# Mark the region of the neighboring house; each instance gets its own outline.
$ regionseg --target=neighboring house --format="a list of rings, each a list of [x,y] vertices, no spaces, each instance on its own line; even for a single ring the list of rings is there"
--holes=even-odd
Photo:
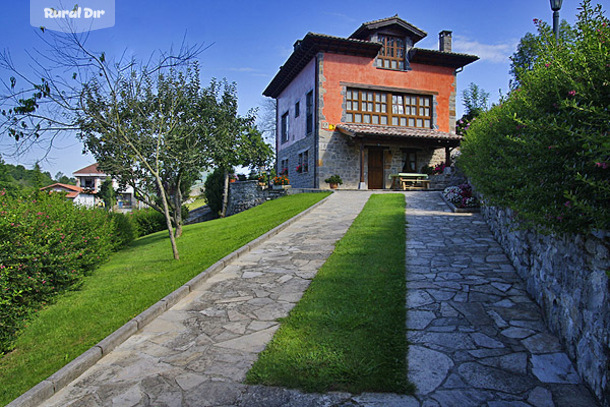
[[[92,191],[88,189],[84,189],[78,186],[60,183],[56,183],[47,186],[40,189],[41,191],[58,192],[66,192],[66,198],[72,200],[76,204],[77,204],[89,207],[93,207],[96,202],[96,198]]]
[[[102,184],[109,176],[100,170],[97,163],[95,163],[78,170],[73,173],[73,175],[76,179],[77,186],[85,190],[89,191],[93,194],[97,194]],[[145,205],[141,202],[135,198],[134,192],[132,187],[128,187],[123,191],[117,193],[117,208],[121,210],[142,209]],[[95,205],[99,205],[102,201],[97,196],[93,202],[87,201],[86,206],[92,207]],[[119,186],[117,182],[113,179],[113,189],[118,190]]]
[[[424,166],[449,161],[451,151],[460,144],[461,137],[455,134],[456,114],[456,75],[466,65],[477,60],[476,56],[451,52],[451,31],[441,31],[439,51],[416,48],[415,44],[426,36],[426,32],[395,16],[362,24],[349,38],[310,33],[294,44],[294,51],[264,91],[264,95],[276,99],[277,113],[276,149],[278,173],[285,171],[294,187],[325,188],[324,179],[335,174],[340,175],[346,188],[381,189],[390,187],[389,175],[402,172],[418,173]]]

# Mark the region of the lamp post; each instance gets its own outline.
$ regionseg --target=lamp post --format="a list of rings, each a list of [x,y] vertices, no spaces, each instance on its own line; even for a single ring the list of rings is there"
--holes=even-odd
[[[561,9],[562,3],[563,0],[550,0],[551,10],[552,8],[553,14],[553,30],[555,37],[557,43],[559,40],[559,10]]]

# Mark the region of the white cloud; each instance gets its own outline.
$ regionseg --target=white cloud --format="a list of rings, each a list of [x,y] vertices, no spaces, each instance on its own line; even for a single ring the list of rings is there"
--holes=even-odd
[[[484,44],[466,37],[457,35],[453,39],[453,51],[456,52],[477,55],[484,61],[495,63],[505,63],[509,61],[508,57],[515,52],[518,41],[514,41],[498,44]]]

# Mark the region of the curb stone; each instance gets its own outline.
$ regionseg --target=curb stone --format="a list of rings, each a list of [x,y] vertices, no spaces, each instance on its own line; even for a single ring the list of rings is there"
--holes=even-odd
[[[224,257],[177,289],[142,312],[92,347],[50,376],[5,406],[8,407],[32,407],[37,406],[48,399],[99,361],[103,356],[122,343],[168,309],[185,297],[209,278],[221,270],[229,263],[237,259],[277,234],[327,201],[331,194],[320,201],[250,242]]]

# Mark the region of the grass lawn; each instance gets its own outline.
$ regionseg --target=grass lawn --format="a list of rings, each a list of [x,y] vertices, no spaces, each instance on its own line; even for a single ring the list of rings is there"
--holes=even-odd
[[[135,316],[201,272],[221,258],[304,210],[328,195],[327,193],[314,193],[288,196],[268,202],[245,212],[226,218],[184,227],[183,235],[178,241],[181,260],[174,262],[166,231],[147,236],[137,240],[132,246],[114,255],[86,279],[80,290],[67,293],[54,304],[41,311],[23,331],[17,340],[15,350],[0,359],[0,405],[5,405],[94,345]]]
[[[247,375],[248,383],[298,388],[310,392],[345,391],[356,393],[367,391],[378,392],[412,393],[414,388],[407,380],[406,354],[407,350],[406,334],[405,227],[405,200],[402,194],[373,195],[327,261],[319,271],[301,300],[286,318],[281,321],[281,327]]]
[[[189,211],[196,209],[203,206],[207,204],[205,197],[198,197],[198,198],[194,200],[194,201],[186,205]]]

